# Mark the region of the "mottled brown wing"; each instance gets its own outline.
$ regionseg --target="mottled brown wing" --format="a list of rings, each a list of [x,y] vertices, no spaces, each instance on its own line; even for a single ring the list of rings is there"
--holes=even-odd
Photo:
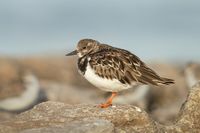
[[[126,51],[114,50],[101,50],[101,51],[96,53],[92,55],[91,59],[89,62],[91,66],[95,71],[96,74],[103,78],[112,79],[118,79],[121,83],[126,84],[126,83],[130,84],[135,81],[136,82],[138,82],[139,77],[141,77],[141,73],[142,72],[138,71],[138,66],[140,66],[142,62],[135,56],[133,55],[129,56],[131,55]]]
[[[149,84],[158,85],[159,83],[164,84],[164,82],[161,77],[157,75],[154,71],[147,67],[137,56],[133,54],[128,51],[121,49],[105,49],[91,55],[92,57],[90,61],[89,62],[91,66],[95,71],[95,73],[101,77],[109,79],[118,79],[121,83],[126,84],[130,84],[134,82],[139,82],[145,84]]]
[[[1,84],[0,87],[0,95],[1,93],[0,97],[0,100],[11,97],[15,97],[20,95],[21,93],[25,91],[25,89],[21,81],[17,80],[12,81],[8,82],[8,84],[4,83],[6,84]]]

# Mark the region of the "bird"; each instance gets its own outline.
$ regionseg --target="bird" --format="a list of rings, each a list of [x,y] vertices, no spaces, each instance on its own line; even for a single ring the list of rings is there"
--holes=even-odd
[[[152,85],[157,86],[174,84],[175,83],[173,79],[165,78],[158,75],[155,71],[150,68],[138,57],[134,54],[125,49],[117,48],[107,44],[101,43],[99,41],[92,39],[81,39],[78,43],[75,50],[65,55],[70,56],[77,55],[78,59],[77,64],[79,73],[92,84],[98,88],[104,91],[111,92],[112,94],[105,103],[100,104],[99,107],[104,108],[108,108],[106,107],[112,106],[112,102],[117,93],[124,90],[132,88],[137,85]]]
[[[11,113],[20,113],[32,108],[34,106],[42,102],[47,101],[45,93],[41,88],[38,77],[28,68],[25,67],[19,63],[15,62],[14,60],[4,59],[0,59],[1,60],[0,71],[0,76],[1,74],[0,81],[0,111],[3,111]]]

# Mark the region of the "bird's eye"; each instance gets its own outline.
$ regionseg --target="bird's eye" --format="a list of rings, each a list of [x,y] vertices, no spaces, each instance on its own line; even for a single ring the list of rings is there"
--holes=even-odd
[[[85,47],[82,48],[85,49],[86,49],[86,45]]]

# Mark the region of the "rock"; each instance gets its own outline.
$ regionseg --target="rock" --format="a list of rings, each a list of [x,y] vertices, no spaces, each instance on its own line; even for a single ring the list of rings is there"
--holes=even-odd
[[[61,129],[59,126],[57,126],[45,127],[34,129],[28,129],[21,132],[22,133],[66,133],[66,130],[69,133],[97,133],[95,132],[102,133],[110,133],[114,131],[114,126],[110,121],[97,119],[94,118],[93,120],[91,119],[85,119],[78,121],[74,121],[70,123],[66,124],[63,125]]]
[[[177,121],[175,126],[176,126],[180,127],[183,132],[193,132],[197,131],[200,132],[200,101],[200,82],[198,83],[190,89],[189,95],[186,101],[183,105],[180,111],[179,117],[178,117],[176,121]]]
[[[184,71],[186,81],[188,88],[190,88],[197,83],[200,79],[200,64],[198,63],[188,63],[185,68]]]
[[[19,115],[13,119],[0,123],[1,127],[0,132],[10,131],[11,132],[15,131],[20,132],[28,132],[32,131],[34,132],[47,131],[53,128],[56,132],[58,126],[60,129],[59,130],[64,129],[78,132],[80,131],[95,132],[99,133],[100,132],[111,132],[115,130],[120,131],[145,131],[147,128],[149,132],[153,132],[157,131],[155,124],[151,118],[149,118],[147,113],[141,110],[137,107],[129,105],[118,105],[115,107],[108,108],[106,109],[102,109],[93,105],[82,104],[76,105],[69,105],[61,103],[53,102],[48,102],[40,104],[31,110],[26,112]]]
[[[175,80],[175,84],[167,86],[157,87],[154,86],[149,89],[148,97],[147,101],[150,102],[146,105],[148,105],[147,110],[151,115],[154,119],[162,123],[163,124],[173,124],[173,120],[175,119],[179,112],[180,108],[187,97],[188,93],[188,89],[186,83],[184,75],[185,74],[181,72],[182,69],[178,66],[166,64],[158,63],[153,63],[155,64],[151,67],[162,76],[174,79]]]
[[[168,125],[162,125],[157,122],[150,117],[145,111],[135,106],[127,105],[116,105],[112,107],[104,109],[99,108],[94,105],[88,104],[84,104],[70,105],[62,103],[56,102],[48,102],[42,103],[36,106],[31,110],[23,113],[10,120],[4,121],[0,123],[0,132],[3,133],[41,133],[55,133],[53,132],[59,133],[70,132],[77,133],[81,132],[92,133],[110,133],[114,132],[118,133],[125,132],[141,132],[156,133],[165,132],[169,133],[174,132],[180,133],[185,132],[191,132],[195,133],[200,131],[200,101],[200,82],[191,89],[187,99],[183,105],[177,118],[174,122],[174,124]]]

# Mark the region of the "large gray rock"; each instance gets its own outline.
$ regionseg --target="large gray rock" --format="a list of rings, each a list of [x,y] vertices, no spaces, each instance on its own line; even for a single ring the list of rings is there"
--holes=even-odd
[[[62,103],[52,102],[47,102],[39,105],[30,111],[28,111],[19,115],[13,119],[2,123],[0,123],[1,127],[0,132],[6,132],[10,131],[11,132],[15,131],[20,132],[37,132],[50,131],[48,130],[55,131],[60,131],[60,132],[64,131],[89,132],[94,132],[98,133],[105,132],[111,132],[115,130],[113,129],[120,131],[124,130],[125,131],[130,130],[130,126],[132,131],[145,131],[147,128],[149,132],[157,131],[155,124],[148,116],[148,114],[136,107],[128,105],[120,105],[115,107],[111,107],[106,109],[102,109],[93,105],[82,104],[78,105],[67,105]]]
[[[176,132],[180,133],[185,132],[189,132],[196,133],[200,132],[200,84],[197,84],[191,89],[187,99],[183,105],[179,114],[173,125],[162,125],[155,121],[144,111],[137,107],[129,105],[116,105],[116,106],[104,109],[99,108],[94,105],[88,104],[69,105],[67,104],[55,102],[49,102],[43,103],[37,106],[31,110],[21,114],[10,120],[5,121],[0,123],[0,132],[5,133],[41,133],[62,133],[66,132],[75,133],[110,133],[115,132],[119,133],[128,132],[139,132],[143,133],[147,132],[149,133]]]
[[[182,132],[188,132],[192,133],[196,132],[199,133],[200,131],[200,83],[197,83],[196,85],[191,88],[187,99],[183,105],[179,113],[179,115],[176,121],[175,128],[176,126],[178,130],[180,128]]]
[[[114,126],[110,121],[97,119],[88,119],[86,118],[82,120],[72,121],[74,122],[64,124],[60,126],[59,125],[55,126],[45,127],[29,129],[25,130],[19,133],[67,133],[65,132],[72,133],[97,133],[95,132],[102,133],[110,133],[114,131]]]

